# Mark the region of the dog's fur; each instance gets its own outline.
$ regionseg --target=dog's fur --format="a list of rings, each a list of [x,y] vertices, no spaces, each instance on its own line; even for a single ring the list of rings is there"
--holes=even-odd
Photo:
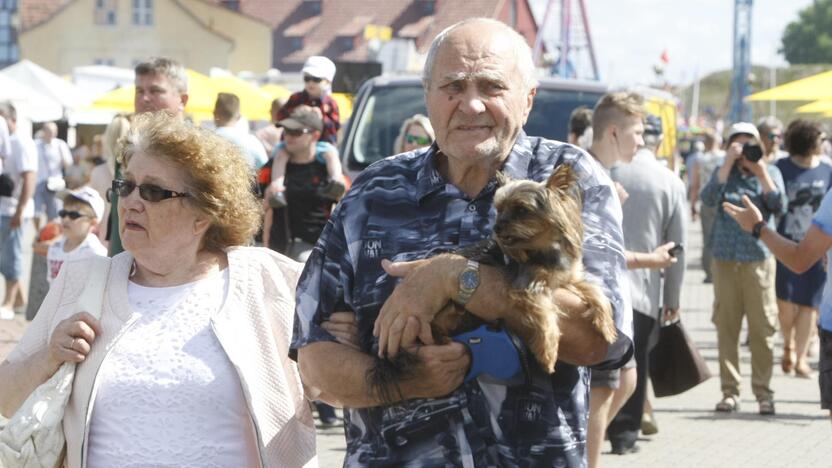
[[[616,333],[609,302],[597,286],[584,280],[582,262],[583,225],[581,217],[581,201],[573,170],[568,164],[561,164],[544,184],[527,180],[508,181],[500,177],[501,186],[495,195],[497,215],[492,238],[456,253],[489,265],[500,267],[510,285],[508,295],[517,312],[504,317],[506,327],[521,338],[546,372],[554,372],[560,336],[558,319],[563,314],[554,297],[554,290],[564,288],[579,296],[588,306],[585,317],[608,343],[615,341]],[[402,350],[394,361],[378,359],[376,366],[367,373],[369,389],[386,401],[392,401],[398,380],[408,375],[408,368],[418,364],[418,359]],[[432,324],[434,338],[440,343],[448,343],[449,337],[476,327],[483,322],[451,301],[435,318]]]

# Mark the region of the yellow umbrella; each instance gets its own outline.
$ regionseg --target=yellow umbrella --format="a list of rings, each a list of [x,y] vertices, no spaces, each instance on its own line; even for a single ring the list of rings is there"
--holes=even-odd
[[[280,85],[270,83],[260,87],[260,90],[270,96],[271,100],[278,99],[287,99],[291,96],[292,92],[288,89]]]
[[[832,99],[832,71],[828,71],[781,85],[752,95],[747,98],[748,101],[796,101],[805,100]]]
[[[333,93],[332,96],[338,105],[339,109],[340,119],[342,125],[346,123],[353,111],[352,100],[352,95],[345,93]]]
[[[796,111],[799,113],[824,113],[832,110],[832,100],[820,100],[804,105],[797,108]]]
[[[211,80],[219,92],[233,93],[240,99],[241,113],[244,117],[251,121],[262,120],[268,121],[271,119],[269,111],[270,105],[272,98],[266,93],[256,86],[242,79],[230,75],[228,76],[212,77]],[[214,103],[212,101],[211,106],[211,110],[213,110]]]

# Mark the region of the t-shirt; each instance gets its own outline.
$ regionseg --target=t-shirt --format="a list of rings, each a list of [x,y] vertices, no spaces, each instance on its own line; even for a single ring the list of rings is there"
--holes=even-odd
[[[8,174],[14,182],[14,189],[11,197],[0,197],[0,215],[7,216],[14,216],[22,190],[22,173],[27,172],[37,172],[38,166],[38,160],[37,149],[32,139],[26,136],[15,133],[11,138],[11,151],[9,157],[5,158],[3,172]],[[34,201],[30,198],[23,212],[23,218],[31,218],[34,214]]]
[[[7,123],[5,119],[0,115],[0,170],[2,170],[2,161],[11,153],[10,135]]]
[[[50,142],[40,139],[36,140],[36,145],[38,153],[38,166],[37,183],[45,181],[50,177],[54,177],[63,176],[63,167],[71,165],[73,161],[70,150],[66,142],[57,138],[53,138]]]
[[[100,241],[96,235],[89,233],[85,239],[74,249],[68,252],[64,252],[64,246],[66,242],[66,238],[62,237],[51,245],[47,252],[47,280],[50,284],[57,276],[63,263],[67,261],[88,258],[94,256],[107,256],[107,249]]]
[[[812,223],[828,236],[832,236],[832,191],[828,191],[824,197],[819,208],[812,221]],[[820,327],[827,331],[832,331],[832,275],[827,274],[821,302],[819,322]],[[832,248],[827,253],[827,264],[832,266]]]
[[[777,230],[780,234],[798,243],[806,234],[811,224],[813,215],[818,209],[824,196],[832,183],[832,166],[822,162],[814,168],[806,168],[798,166],[789,158],[783,158],[774,162],[782,174],[788,200],[788,211],[780,219]]]
[[[233,127],[220,127],[215,130],[217,134],[235,144],[243,153],[246,157],[250,167],[255,170],[260,167],[267,161],[268,157],[263,144],[253,135],[249,133]]]

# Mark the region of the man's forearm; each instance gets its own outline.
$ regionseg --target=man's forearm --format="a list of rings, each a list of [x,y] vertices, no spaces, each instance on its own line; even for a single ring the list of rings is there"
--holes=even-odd
[[[303,382],[312,394],[308,395],[311,399],[320,400],[336,406],[359,408],[377,406],[382,405],[381,401],[371,396],[367,386],[366,379],[367,371],[373,367],[375,362],[374,357],[337,342],[318,342],[307,345],[298,351],[298,363]]]
[[[35,188],[35,174],[32,172],[27,172],[23,174],[22,180],[21,193],[18,203],[16,215],[22,214],[28,202],[32,199]]]

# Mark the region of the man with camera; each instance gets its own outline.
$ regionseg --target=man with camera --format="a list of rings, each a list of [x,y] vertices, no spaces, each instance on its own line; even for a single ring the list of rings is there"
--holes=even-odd
[[[787,203],[782,176],[778,168],[765,162],[757,128],[752,123],[737,123],[731,126],[727,140],[725,160],[701,192],[702,203],[717,210],[712,232],[712,271],[715,299],[712,320],[717,329],[722,397],[715,409],[719,412],[733,412],[738,410],[741,377],[739,370],[739,338],[743,317],[747,316],[752,369],[752,390],[759,404],[759,414],[774,415],[773,392],[770,385],[773,367],[774,336],[776,331],[777,311],[774,285],[775,261],[771,253],[759,239],[760,231],[765,224],[775,229],[775,218],[785,213]],[[721,207],[725,200],[739,206],[744,195],[748,196],[761,211],[765,222],[757,226],[749,236]]]

